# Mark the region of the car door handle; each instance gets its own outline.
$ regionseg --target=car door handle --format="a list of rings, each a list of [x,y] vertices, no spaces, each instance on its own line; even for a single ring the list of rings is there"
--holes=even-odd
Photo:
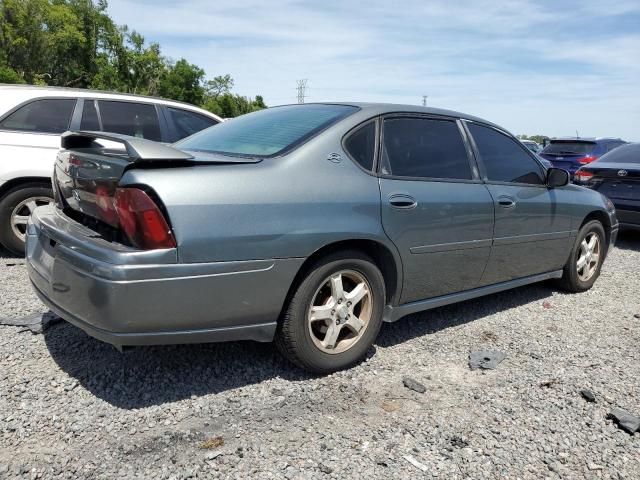
[[[399,209],[411,209],[416,207],[417,203],[416,199],[408,195],[404,194],[397,194],[389,196],[389,202],[392,207]]]
[[[512,208],[516,206],[516,200],[509,196],[500,196],[498,199],[498,203],[501,207],[506,208]]]

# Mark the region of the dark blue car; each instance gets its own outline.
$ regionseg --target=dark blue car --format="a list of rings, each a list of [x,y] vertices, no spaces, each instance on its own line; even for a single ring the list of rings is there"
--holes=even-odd
[[[553,167],[565,169],[570,173],[572,177],[579,168],[596,160],[601,156],[617,147],[625,144],[626,142],[618,138],[560,138],[552,139],[539,154],[543,158],[551,163]]]

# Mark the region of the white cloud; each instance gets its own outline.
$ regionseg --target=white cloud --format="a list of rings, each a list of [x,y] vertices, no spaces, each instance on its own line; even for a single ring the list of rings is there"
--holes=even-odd
[[[235,79],[237,92],[251,96],[262,94],[269,105],[295,102],[295,79],[309,78],[309,101],[354,100],[418,103],[426,93],[430,104],[484,116],[517,133],[573,134],[577,128],[584,135],[616,135],[640,141],[640,96],[638,92],[640,33],[621,28],[595,32],[591,25],[605,17],[611,26],[631,15],[640,15],[640,2],[622,0],[606,7],[598,0],[582,0],[558,5],[530,0],[481,1],[411,0],[403,2],[376,1],[312,2],[285,0],[277,2],[188,0],[168,3],[124,0],[111,0],[110,11],[118,23],[127,23],[151,40],[160,40],[164,53],[175,58],[183,57],[203,67],[210,76],[229,72]]]

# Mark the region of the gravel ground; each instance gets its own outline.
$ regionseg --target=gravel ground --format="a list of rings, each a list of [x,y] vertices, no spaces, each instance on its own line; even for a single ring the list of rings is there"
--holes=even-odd
[[[545,285],[536,285],[420,314],[386,326],[366,363],[347,371],[322,378],[309,376],[287,365],[269,345],[249,343],[142,348],[120,353],[62,321],[38,336],[16,327],[0,326],[0,478],[387,478],[604,478],[623,479],[640,478],[640,434],[628,435],[604,417],[615,406],[640,415],[640,317],[640,246],[640,234],[625,234],[609,258],[593,290],[580,295],[565,295]],[[25,267],[19,259],[0,260],[0,317],[17,317],[44,310],[29,288]],[[479,349],[505,352],[507,358],[494,370],[469,370],[469,351]],[[427,391],[421,394],[403,386],[405,375],[423,384]],[[597,403],[586,402],[578,392],[586,387],[596,394]]]

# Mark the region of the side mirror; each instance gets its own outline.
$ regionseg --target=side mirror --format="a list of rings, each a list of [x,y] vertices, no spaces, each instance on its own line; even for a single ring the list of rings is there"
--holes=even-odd
[[[562,187],[568,184],[570,179],[569,174],[566,170],[552,167],[547,170],[546,185],[550,188]]]

